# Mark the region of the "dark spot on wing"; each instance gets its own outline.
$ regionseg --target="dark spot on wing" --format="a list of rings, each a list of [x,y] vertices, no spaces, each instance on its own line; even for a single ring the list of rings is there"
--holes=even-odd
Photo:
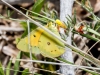
[[[32,35],[35,37],[36,37],[36,35]]]
[[[42,41],[37,41],[40,42]]]
[[[48,45],[50,45],[50,42],[47,42]]]
[[[53,52],[52,50],[51,52]]]

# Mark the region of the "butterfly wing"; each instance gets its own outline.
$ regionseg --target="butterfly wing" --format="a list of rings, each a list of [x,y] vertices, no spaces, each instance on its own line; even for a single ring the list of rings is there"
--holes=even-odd
[[[51,35],[42,29],[41,28],[37,28],[31,32],[30,35],[30,44],[32,51],[32,53],[36,53],[36,54],[40,53],[44,56],[49,57],[57,57],[61,55],[65,52],[64,47],[65,47],[63,43],[57,39],[55,38]],[[26,38],[21,39],[17,45],[17,48],[21,50],[21,51],[28,52],[29,52],[29,51],[28,36],[24,37]],[[59,37],[60,37],[60,36],[57,30],[57,26],[56,28],[54,24],[53,26],[52,23],[48,26],[50,27],[46,26],[49,30],[50,30],[56,35]]]
[[[33,53],[39,54],[40,52],[40,51],[38,47],[38,40],[39,40],[41,35],[43,31],[41,28],[38,28],[34,30],[30,33],[30,45],[32,50],[32,54]],[[28,37],[29,36],[26,36],[26,37],[20,40],[17,45],[17,48],[21,50],[22,51],[27,52],[31,51],[29,50]]]
[[[45,32],[41,35],[41,36],[39,40],[40,42],[39,41],[39,46],[41,54],[47,57],[57,57],[63,54],[65,51],[63,47],[64,46],[62,46],[56,41],[54,40],[56,39],[52,39],[52,36]],[[48,34],[48,35],[47,36],[47,34]]]
[[[60,41],[51,35],[44,31],[41,36],[39,40],[39,46],[41,54],[47,57],[57,57],[63,54],[65,51],[64,49],[65,45]],[[59,37],[60,37],[58,30],[57,32],[57,27],[53,25],[51,25],[50,28],[47,29],[49,29],[56,35]]]

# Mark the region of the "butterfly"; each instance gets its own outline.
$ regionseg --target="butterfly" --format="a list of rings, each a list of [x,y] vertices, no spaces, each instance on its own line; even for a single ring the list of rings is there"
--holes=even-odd
[[[65,52],[65,45],[60,41],[45,31],[39,27],[35,29],[31,32],[30,33],[29,37],[30,35],[30,44],[32,52],[32,53],[39,54],[41,53],[43,56],[48,57],[57,57],[61,55]],[[18,42],[17,47],[18,49],[25,52],[29,52],[30,51],[29,48],[28,35],[24,38],[23,38]],[[55,23],[49,22],[45,27],[49,29],[51,31],[56,35],[61,38],[59,34],[59,32],[57,28],[58,25]]]

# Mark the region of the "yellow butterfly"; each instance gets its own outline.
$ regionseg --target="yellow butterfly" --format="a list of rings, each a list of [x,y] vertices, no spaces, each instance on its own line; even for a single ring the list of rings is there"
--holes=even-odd
[[[32,51],[32,53],[36,53],[37,54],[41,53],[43,56],[48,57],[57,57],[63,54],[65,51],[64,49],[65,45],[57,39],[55,38],[51,35],[39,27],[37,28],[30,33],[30,43]],[[28,36],[26,36],[26,37],[22,39],[18,42],[17,47],[18,49],[25,52],[29,52],[30,51],[28,45]],[[60,37],[57,27],[58,26],[54,23],[50,22],[51,23],[48,23],[45,27],[52,31],[53,33],[59,37]]]

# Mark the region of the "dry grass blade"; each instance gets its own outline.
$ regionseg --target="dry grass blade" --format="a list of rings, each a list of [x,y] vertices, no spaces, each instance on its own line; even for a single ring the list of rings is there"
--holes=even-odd
[[[30,24],[29,20],[27,20],[28,32],[28,44],[29,42],[28,46],[30,51],[30,60],[32,60],[32,51],[30,43],[31,39],[30,41]],[[33,61],[32,63],[31,61],[30,66],[31,64],[30,71],[32,71],[32,74],[34,75],[33,71],[34,67],[33,66]]]
[[[0,26],[0,30],[3,31],[16,31],[17,32],[24,31],[24,29],[19,27],[15,28],[17,27],[10,27]]]
[[[57,71],[52,71],[43,69],[37,68],[34,67],[35,70],[38,70],[48,72],[54,74],[63,75],[60,73],[55,72]],[[21,71],[9,68],[1,67],[0,68],[3,68],[5,70],[9,70],[17,72],[22,72],[24,71]],[[34,74],[31,72],[25,72],[25,73]],[[20,66],[19,65],[19,67],[20,67]]]
[[[92,69],[99,70],[100,70],[100,68],[94,67],[83,66],[70,64],[66,63],[58,63],[45,61],[37,60],[32,60],[20,59],[14,59],[18,61],[33,62],[46,64],[59,65],[66,66],[64,65],[69,66],[71,66],[77,68],[82,68],[91,69],[94,70]],[[12,60],[12,59],[11,58],[11,60]]]

